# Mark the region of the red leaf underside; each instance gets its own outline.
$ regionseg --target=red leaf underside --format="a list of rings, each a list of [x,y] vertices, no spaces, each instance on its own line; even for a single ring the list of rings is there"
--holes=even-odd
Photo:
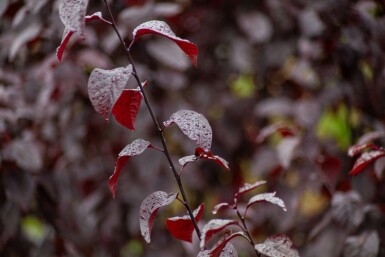
[[[122,92],[120,96],[114,105],[112,109],[112,113],[117,121],[122,125],[131,130],[135,130],[134,123],[138,113],[140,106],[142,98],[142,94],[138,91],[129,89],[127,89]]]
[[[363,169],[376,160],[381,157],[383,157],[385,156],[385,152],[381,150],[376,150],[378,151],[373,151],[365,152],[357,159],[352,169],[349,173],[349,175],[355,175],[362,171]]]
[[[200,248],[203,250],[208,240],[215,234],[221,231],[227,227],[231,225],[238,225],[238,222],[234,220],[212,219],[214,220],[211,220],[203,227],[202,232],[201,240],[200,244]]]
[[[380,150],[380,147],[377,146],[371,143],[367,144],[360,144],[354,145],[350,147],[349,147],[348,151],[348,155],[351,157],[353,157],[361,153],[365,150]]]
[[[115,198],[118,179],[120,175],[122,169],[124,165],[129,158],[128,156],[121,156],[123,157],[118,157],[118,159],[116,161],[114,173],[111,175],[108,182],[109,188],[113,196],[113,198]]]
[[[229,170],[229,165],[227,161],[221,157],[213,154],[212,152],[208,150],[204,150],[203,148],[196,148],[195,153],[195,155],[202,159],[213,160],[218,164],[225,168]]]

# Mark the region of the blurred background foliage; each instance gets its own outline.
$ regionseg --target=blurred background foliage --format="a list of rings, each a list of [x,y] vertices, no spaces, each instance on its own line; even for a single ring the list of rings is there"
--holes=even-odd
[[[385,256],[385,211],[384,160],[380,160],[355,177],[347,176],[355,160],[347,156],[347,148],[366,135],[368,139],[376,130],[383,134],[385,117],[385,6],[382,1],[312,0],[195,0],[154,1],[148,0],[115,0],[110,2],[121,32],[129,42],[133,28],[145,21],[159,19],[166,21],[178,36],[196,43],[199,48],[198,69],[193,68],[182,52],[171,42],[156,36],[150,36],[137,42],[131,50],[140,76],[149,82],[148,92],[159,120],[163,121],[178,109],[191,109],[206,115],[214,131],[213,152],[228,160],[231,168],[229,172],[208,161],[201,161],[187,168],[182,176],[193,209],[204,201],[207,207],[200,225],[214,217],[211,213],[212,206],[222,201],[231,201],[232,195],[242,183],[265,179],[269,181],[262,191],[274,191],[286,202],[288,213],[264,203],[250,209],[248,222],[257,243],[272,234],[285,233],[291,238],[302,256],[323,256],[366,257]],[[196,256],[199,249],[196,237],[192,245],[174,240],[165,230],[164,219],[173,215],[184,215],[185,210],[177,203],[160,211],[154,226],[151,245],[147,245],[141,237],[138,224],[140,203],[151,192],[159,190],[170,192],[178,191],[163,155],[150,150],[128,162],[120,179],[116,199],[112,199],[106,182],[113,171],[115,158],[124,146],[140,136],[157,145],[161,145],[144,105],[138,116],[135,133],[128,131],[113,120],[108,124],[93,110],[87,95],[87,77],[94,68],[110,69],[129,64],[111,27],[96,21],[87,24],[85,39],[72,37],[61,64],[56,59],[55,50],[60,43],[63,30],[58,14],[58,1],[38,0],[0,0],[0,256],[154,256]],[[165,132],[174,160],[193,153],[194,145],[176,129],[170,128]],[[254,251],[243,241],[235,241],[239,256],[251,256]],[[102,1],[90,0],[88,14],[100,11],[107,17]],[[384,146],[384,139],[375,137],[374,143]],[[261,131],[270,131],[267,137],[261,137]],[[137,87],[132,79],[127,86]]]

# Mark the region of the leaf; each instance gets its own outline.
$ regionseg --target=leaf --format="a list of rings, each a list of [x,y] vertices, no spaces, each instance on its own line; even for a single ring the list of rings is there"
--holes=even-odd
[[[277,146],[277,156],[280,163],[283,168],[288,169],[292,161],[295,156],[295,151],[298,146],[300,142],[300,138],[298,137],[288,137],[290,138],[285,138],[281,140]]]
[[[211,151],[202,149],[203,148],[196,148],[195,153],[196,156],[199,156],[199,158],[204,159],[213,160],[220,165],[229,170],[229,165],[227,161],[221,157],[216,155],[213,155]]]
[[[385,152],[381,150],[372,150],[374,151],[365,152],[357,159],[352,169],[349,173],[349,175],[355,175],[362,171],[364,168],[379,158],[385,156]]]
[[[170,233],[176,238],[180,240],[186,241],[191,243],[194,230],[194,225],[189,215],[184,215],[186,216],[168,218],[166,221],[166,226]],[[193,215],[197,223],[201,218],[204,210],[204,203],[202,203],[195,211],[194,209]]]
[[[353,157],[361,153],[365,150],[369,150],[367,149],[374,150],[380,150],[380,147],[377,146],[371,143],[367,144],[357,144],[349,147],[348,150],[348,156]]]
[[[257,251],[269,257],[299,257],[298,251],[296,250],[291,248],[292,244],[291,240],[286,236],[281,234],[279,235],[271,236],[266,239],[263,244],[256,244],[254,247]]]
[[[122,168],[125,163],[131,156],[135,156],[140,154],[146,150],[147,148],[151,147],[151,143],[142,139],[137,139],[128,145],[119,153],[118,158],[116,161],[115,166],[114,172],[110,177],[108,182],[110,190],[113,196],[114,199],[115,197],[116,189],[119,176]]]
[[[259,143],[263,142],[267,138],[272,135],[276,133],[278,133],[283,137],[291,137],[296,135],[297,133],[297,131],[292,127],[286,124],[280,123],[276,123],[272,124],[263,128],[259,133],[256,139],[256,142]]]
[[[141,24],[133,30],[133,39],[129,47],[130,48],[137,39],[141,36],[147,34],[158,34],[170,39],[176,43],[185,53],[190,59],[195,66],[197,66],[198,49],[196,45],[187,40],[179,38],[175,34],[167,24],[163,21],[153,20],[154,21],[149,21]]]
[[[220,249],[220,247],[215,247],[211,250],[206,250],[199,252],[198,256],[196,257],[238,257],[237,252],[235,248],[232,243],[226,243],[224,247]]]
[[[38,144],[34,141],[23,139],[17,139],[6,145],[2,153],[4,159],[9,160],[14,160],[19,167],[27,171],[38,172],[42,169],[43,165],[43,154]]]
[[[215,205],[213,210],[212,212],[213,214],[217,214],[220,209],[227,208],[234,208],[234,205],[231,205],[227,203],[220,203],[216,205]]]
[[[276,192],[272,192],[274,193],[267,193],[259,194],[255,196],[250,199],[247,205],[247,209],[248,208],[252,205],[259,202],[268,202],[277,205],[283,209],[284,211],[288,211],[287,210],[283,201],[279,198],[275,197]]]
[[[59,5],[59,15],[61,20],[67,29],[71,31],[75,31],[82,35],[84,34],[85,24],[85,17],[88,4],[88,0],[60,0]]]
[[[258,181],[253,184],[246,183],[241,187],[240,187],[238,191],[235,195],[235,196],[233,197],[238,198],[242,195],[266,183],[266,181]]]
[[[61,61],[65,49],[69,41],[73,34],[77,32],[78,31],[70,30],[69,28],[65,27],[63,34],[62,40],[60,45],[56,50],[56,54],[59,61]],[[101,13],[99,12],[97,12],[89,16],[85,16],[85,22],[96,20],[98,19],[106,23],[111,25],[111,22],[108,21],[103,18]]]
[[[176,123],[183,133],[196,143],[200,147],[207,151],[210,150],[212,142],[212,130],[210,125],[207,120],[203,115],[193,111],[189,110],[181,110],[171,115],[170,119],[164,122],[164,126],[167,127],[171,125],[172,123]]]
[[[168,205],[174,201],[177,196],[177,193],[168,194],[162,191],[156,191],[148,196],[142,203],[140,209],[140,226],[141,234],[148,244],[150,241],[150,235],[154,219],[160,207]]]
[[[204,226],[202,230],[200,246],[201,250],[203,250],[208,240],[215,234],[219,232],[228,226],[233,225],[238,225],[238,222],[234,220],[214,219],[212,220],[211,220]]]
[[[117,121],[121,124],[127,128],[131,130],[135,130],[134,123],[138,113],[142,99],[142,95],[139,91],[130,89],[124,89],[120,96],[114,105],[113,104],[112,113]]]
[[[351,236],[347,237],[345,241],[345,245],[343,255],[343,257],[374,257],[379,256],[380,240],[378,232],[374,230],[370,232],[367,231],[357,236]]]
[[[190,156],[186,156],[179,159],[179,163],[180,165],[185,166],[187,163],[197,161],[198,159],[199,158],[195,155],[188,155]]]
[[[124,89],[130,76],[132,72],[132,65],[125,67],[121,67],[111,70],[94,69],[91,74],[88,83],[88,91],[91,102],[97,112],[107,121],[109,120],[109,116],[112,108]]]

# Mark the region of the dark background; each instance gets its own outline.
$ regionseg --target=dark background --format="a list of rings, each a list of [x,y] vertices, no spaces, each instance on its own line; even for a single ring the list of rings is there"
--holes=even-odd
[[[145,36],[134,45],[132,52],[140,77],[149,82],[147,91],[158,119],[162,122],[179,109],[190,109],[205,115],[213,128],[213,152],[230,161],[230,172],[209,161],[200,161],[188,167],[182,177],[193,209],[204,201],[207,207],[199,226],[216,217],[229,218],[231,213],[210,214],[213,206],[222,201],[232,201],[232,195],[243,182],[253,183],[261,179],[267,180],[267,185],[257,192],[277,191],[277,196],[285,201],[289,212],[265,203],[254,206],[249,212],[248,224],[257,243],[263,242],[268,235],[284,233],[290,237],[301,256],[324,257],[366,257],[385,256],[385,210],[384,161],[380,159],[355,177],[347,175],[355,161],[347,155],[347,148],[369,132],[384,131],[385,106],[384,93],[385,8],[381,1],[233,0],[181,0],[169,1],[121,0],[110,2],[120,30],[128,43],[133,29],[142,22],[155,19],[166,21],[177,35],[196,43],[199,49],[198,68],[194,68],[174,43],[159,36]],[[177,192],[177,187],[163,155],[153,150],[131,159],[125,166],[119,181],[116,199],[112,199],[106,182],[114,169],[114,162],[121,149],[136,138],[143,138],[161,146],[144,103],[137,118],[135,132],[130,132],[113,120],[108,124],[94,111],[87,94],[87,78],[94,68],[112,69],[129,63],[112,28],[98,21],[87,23],[85,38],[73,37],[67,47],[62,63],[57,62],[55,51],[60,43],[64,27],[59,18],[56,1],[41,0],[25,1],[0,0],[0,252],[0,256],[196,256],[199,249],[197,239],[190,245],[173,239],[165,229],[164,221],[167,217],[186,214],[178,202],[160,210],[154,224],[151,244],[147,245],[139,233],[139,208],[143,199],[154,191]],[[169,128],[165,134],[174,159],[193,154],[195,145],[176,128]],[[294,136],[288,137],[275,133],[261,142],[257,140],[261,130],[272,124],[279,124],[294,131]],[[239,256],[250,256],[254,253],[251,246],[240,240],[234,240]],[[99,11],[109,19],[102,1],[90,0],[87,15]],[[380,146],[385,143],[381,137],[373,141]],[[134,79],[130,79],[128,87],[136,87]]]

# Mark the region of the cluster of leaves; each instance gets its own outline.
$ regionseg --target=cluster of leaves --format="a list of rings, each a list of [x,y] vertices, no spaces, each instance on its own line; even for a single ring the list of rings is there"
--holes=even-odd
[[[261,189],[276,193],[284,200],[289,211],[282,215],[282,210],[272,205],[248,209],[248,227],[250,234],[261,242],[270,235],[283,232],[289,235],[301,256],[382,256],[384,252],[384,159],[382,155],[384,122],[384,72],[383,4],[378,1],[274,1],[179,1],[123,0],[110,2],[121,35],[127,42],[136,27],[150,20],[165,20],[180,35],[199,45],[199,70],[191,69],[191,60],[167,38],[157,36],[130,46],[139,74],[148,80],[149,97],[159,119],[166,120],[178,109],[192,109],[205,114],[214,132],[211,157],[217,161],[200,161],[190,165],[185,164],[205,157],[203,149],[169,127],[165,135],[171,151],[180,159],[181,169],[192,206],[198,206],[193,214],[201,226],[211,219],[209,212],[204,213],[200,203],[205,202],[205,210],[212,210],[217,203],[233,200],[230,188],[236,193],[245,181],[268,180]],[[127,57],[123,55],[116,35],[112,33],[107,13],[99,14],[104,9],[102,1],[91,1],[85,15],[84,33],[72,28],[63,38],[63,26],[58,15],[59,1],[36,0],[26,1],[0,0],[0,182],[2,186],[0,192],[0,256],[28,256],[34,254],[41,256],[152,256],[155,251],[161,256],[197,255],[198,243],[192,236],[193,245],[172,243],[163,228],[155,221],[151,247],[145,247],[142,240],[136,240],[141,233],[138,224],[138,209],[144,197],[159,188],[166,192],[176,192],[169,169],[154,146],[161,145],[150,118],[138,104],[135,138],[146,138],[156,150],[146,151],[126,162],[119,179],[115,201],[111,201],[111,192],[105,185],[113,170],[113,162],[126,143],[134,141],[126,129],[132,116],[115,116],[123,105],[111,104],[112,126],[108,126],[96,115],[88,97],[87,81],[94,68],[110,72],[116,67],[127,67]],[[158,219],[175,216],[165,223],[182,220],[187,231],[191,230],[190,216],[178,216],[185,211],[175,204],[162,210]],[[249,242],[235,238],[238,254],[248,256],[253,254]],[[131,78],[128,82],[126,97],[144,98]],[[229,161],[232,172],[215,172],[225,163],[222,157]],[[58,63],[55,48],[62,45],[62,63]],[[242,229],[235,225],[238,231],[215,235],[208,243],[216,237],[242,233]],[[236,210],[228,208],[221,213],[232,218]],[[215,245],[208,245],[207,249],[215,249]],[[123,98],[122,103],[131,102]]]

